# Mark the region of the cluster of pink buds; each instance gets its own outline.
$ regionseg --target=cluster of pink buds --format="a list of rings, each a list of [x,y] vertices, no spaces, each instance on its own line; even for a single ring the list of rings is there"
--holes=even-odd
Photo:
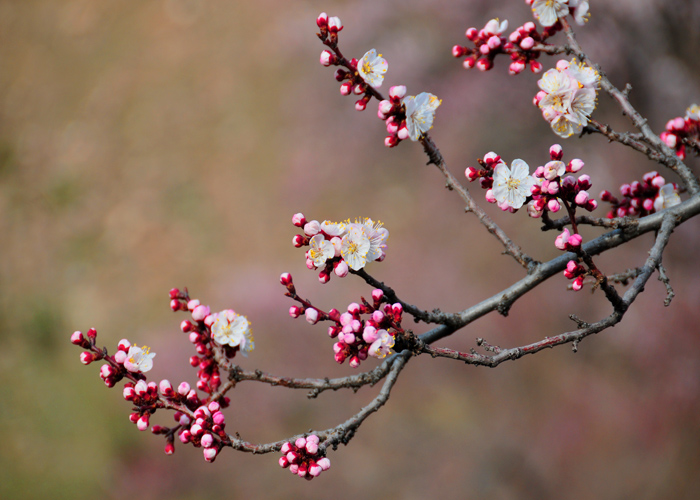
[[[319,453],[319,439],[317,435],[313,434],[306,437],[300,437],[294,443],[290,442],[284,443],[281,448],[282,457],[279,458],[279,463],[282,468],[289,468],[290,472],[308,480],[311,480],[330,468],[330,460]]]
[[[660,134],[660,137],[667,146],[675,151],[677,156],[684,160],[686,153],[686,144],[692,145],[697,151],[700,139],[700,106],[693,104],[686,111],[685,117],[677,117],[667,122],[665,131]]]
[[[532,72],[537,74],[541,72],[543,68],[542,64],[537,60],[542,52],[532,49],[539,44],[543,44],[545,40],[553,35],[562,28],[560,22],[550,27],[546,27],[541,34],[537,32],[535,23],[528,22],[518,28],[510,34],[508,43],[505,45],[505,49],[510,53],[511,63],[509,67],[509,73],[512,75],[519,74],[529,65]]]
[[[415,142],[421,139],[432,127],[436,110],[442,102],[434,95],[424,91],[416,96],[406,96],[406,86],[392,86],[389,91],[389,99],[380,101],[378,108],[378,117],[386,122],[386,127],[388,134],[385,140],[386,147],[395,147],[403,140],[409,139]]]
[[[330,17],[324,12],[317,17],[316,23],[320,31],[321,32],[317,35],[324,41],[330,38],[332,43],[336,43],[338,34],[343,29],[343,25],[338,17]]]
[[[136,425],[139,431],[145,431],[149,426],[150,415],[155,413],[159,399],[158,391],[158,387],[155,382],[147,382],[142,379],[135,383],[131,382],[127,382],[123,390],[123,396],[125,400],[133,403],[137,411],[132,412],[129,416],[129,420]]]
[[[486,71],[492,68],[494,59],[499,53],[504,53],[504,46],[506,43],[506,38],[501,34],[507,29],[508,23],[507,19],[499,23],[499,19],[492,19],[480,30],[474,27],[468,28],[465,34],[468,40],[474,43],[475,48],[457,45],[453,46],[452,51],[453,56],[457,58],[464,57],[463,66],[466,69],[470,69],[476,66],[480,71]]]
[[[563,204],[574,221],[576,207],[580,207],[588,211],[593,211],[597,206],[597,202],[589,196],[588,190],[591,186],[590,176],[581,174],[577,179],[570,175],[563,177],[566,173],[577,173],[584,167],[584,162],[579,159],[574,159],[567,163],[562,162],[563,151],[560,145],[556,144],[550,148],[550,155],[551,161],[544,165],[537,168],[533,174],[538,182],[531,187],[532,199],[528,206],[528,212],[531,217],[540,217],[544,211],[558,212]]]
[[[376,261],[381,262],[385,259],[386,243],[389,233],[383,226],[381,222],[375,222],[370,218],[358,219],[353,222],[347,221],[335,223],[327,220],[320,223],[316,220],[307,221],[303,214],[297,213],[292,217],[292,222],[296,227],[303,228],[304,234],[296,234],[293,239],[293,245],[298,248],[305,246],[311,247],[305,254],[307,268],[312,270],[321,269],[318,280],[322,283],[327,283],[330,279],[332,272],[341,278],[346,276],[350,270],[359,271],[369,262]]]
[[[203,403],[196,408],[191,416],[185,412],[176,412],[174,416],[175,420],[179,424],[178,437],[183,444],[191,444],[196,447],[202,447],[204,459],[208,462],[213,462],[224,445],[230,442],[229,438],[225,430],[225,416],[220,410],[224,405],[215,401],[207,403]],[[161,434],[166,432],[170,429],[157,426],[152,429],[153,434]],[[161,386],[168,382],[163,380]],[[228,406],[228,400],[224,404]]]
[[[372,305],[361,296],[361,304],[352,303],[347,307],[347,311],[341,314],[336,308],[327,313],[315,307],[308,301],[298,296],[290,274],[284,272],[280,278],[280,283],[287,288],[287,295],[301,304],[290,307],[289,313],[292,318],[304,316],[307,322],[313,325],[321,321],[330,321],[335,324],[327,328],[329,337],[338,339],[333,347],[336,361],[341,364],[347,359],[351,367],[356,368],[370,356],[381,359],[391,353],[397,334],[404,334],[401,324],[403,307],[400,303],[382,305],[386,300],[381,289],[372,290]]]
[[[555,242],[555,247],[563,251],[573,251],[577,252],[580,248],[582,241],[581,235],[577,233],[571,234],[568,229],[565,228],[561,234],[556,237]]]
[[[667,184],[664,178],[655,171],[651,171],[643,176],[642,182],[636,181],[629,184],[624,184],[620,187],[621,199],[616,198],[608,191],[601,191],[600,200],[611,203],[611,210],[607,213],[607,218],[631,216],[644,216],[681,203],[677,185],[672,183]]]
[[[564,272],[564,276],[568,279],[574,280],[571,285],[574,291],[579,291],[583,286],[583,282],[584,278],[588,275],[588,272],[584,266],[580,264],[573,260],[570,260],[567,264],[566,270]]]

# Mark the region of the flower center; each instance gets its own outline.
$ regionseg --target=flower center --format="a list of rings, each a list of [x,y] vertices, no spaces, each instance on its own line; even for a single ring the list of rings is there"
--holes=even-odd
[[[507,181],[507,186],[509,190],[513,190],[518,189],[521,181],[517,179],[511,178],[510,177]]]

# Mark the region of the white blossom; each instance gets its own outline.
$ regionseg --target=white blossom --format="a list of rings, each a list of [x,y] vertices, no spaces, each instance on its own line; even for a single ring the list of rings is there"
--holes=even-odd
[[[391,353],[391,349],[395,343],[394,337],[386,330],[383,329],[376,332],[379,337],[369,346],[368,355],[381,359],[387,356],[386,355]]]
[[[388,68],[388,62],[379,54],[378,56],[375,49],[371,49],[358,61],[357,70],[364,81],[369,85],[375,88],[381,87],[385,74]]]
[[[692,104],[686,111],[686,113],[685,118],[689,120],[698,121],[700,121],[700,107],[696,104]]]
[[[432,128],[435,112],[441,101],[433,94],[423,92],[416,96],[409,96],[405,98],[403,102],[405,106],[406,124],[408,130],[409,136],[412,141],[418,141],[422,135],[426,133]]]
[[[535,0],[532,4],[532,9],[534,16],[540,23],[543,27],[549,27],[553,25],[557,22],[559,17],[563,17],[569,13],[569,9],[567,4],[567,0]]]
[[[134,344],[128,349],[127,358],[124,362],[124,367],[131,372],[140,372],[144,373],[152,369],[153,365],[152,357],[155,357],[156,353],[151,353],[148,346],[139,347]]]
[[[254,349],[254,341],[250,324],[246,317],[238,314],[231,310],[224,310],[216,314],[216,319],[212,325],[211,329],[213,340],[221,345],[228,345],[232,347],[239,347],[244,356]]]
[[[347,232],[343,237],[341,245],[341,254],[344,260],[350,268],[356,271],[362,269],[367,262],[367,255],[370,249],[371,244],[369,239],[361,228],[354,225],[349,227]]]
[[[308,252],[308,256],[313,262],[316,267],[320,267],[324,265],[327,259],[333,258],[335,254],[335,250],[332,243],[321,234],[317,234],[310,239],[310,249]]]
[[[535,178],[529,175],[529,167],[526,162],[520,159],[515,159],[512,163],[512,169],[508,168],[505,163],[500,163],[495,167],[493,177],[493,195],[502,209],[509,208],[517,209],[521,208],[527,197],[531,195],[531,188],[535,183]]]
[[[680,197],[674,184],[670,183],[661,187],[657,196],[654,201],[654,210],[657,211],[672,207],[681,203]]]

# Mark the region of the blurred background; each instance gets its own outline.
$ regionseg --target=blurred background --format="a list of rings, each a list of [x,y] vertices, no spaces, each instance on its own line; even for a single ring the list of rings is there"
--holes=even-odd
[[[364,114],[354,111],[354,99],[340,95],[331,69],[319,66],[315,19],[322,10],[342,18],[341,51],[354,58],[375,47],[390,63],[384,86],[406,84],[410,95],[429,90],[443,100],[431,133],[456,175],[492,149],[509,161],[521,157],[533,168],[547,161],[549,145],[561,141],[566,159],[582,157],[596,193],[636,179],[658,167],[644,157],[598,136],[558,140],[532,104],[537,77],[529,73],[508,77],[505,57],[488,73],[467,72],[451,55],[451,45],[465,43],[464,31],[496,17],[509,19],[511,30],[532,18],[523,1],[489,0],[294,1],[158,0],[0,0],[0,400],[0,495],[3,499],[240,498],[422,498],[438,494],[444,499],[693,498],[700,496],[700,321],[697,249],[700,219],[678,227],[663,259],[677,295],[670,307],[664,309],[665,288],[653,277],[622,324],[582,343],[575,355],[567,345],[488,370],[444,360],[414,359],[403,372],[387,406],[367,420],[349,446],[330,454],[333,470],[309,484],[278,468],[276,455],[251,456],[226,450],[214,464],[205,464],[200,450],[180,445],[172,458],[163,454],[164,440],[136,430],[119,387],[109,391],[98,378],[99,365],[82,366],[68,336],[76,329],[98,328],[98,341],[112,352],[121,338],[148,345],[157,353],[150,380],[195,381],[195,371],[186,363],[193,350],[177,326],[186,315],[169,311],[168,289],[183,286],[214,310],[233,308],[253,321],[257,349],[241,364],[286,376],[344,376],[354,370],[336,364],[325,328],[290,319],[278,276],[289,270],[301,294],[323,308],[343,308],[371,290],[351,276],[321,286],[291,243],[295,211],[320,220],[367,216],[384,221],[391,234],[387,259],[366,269],[396,289],[402,298],[425,309],[462,310],[496,293],[524,274],[445,187],[417,144],[406,142],[391,151],[383,146],[384,124],[376,118],[374,102]],[[657,132],[700,98],[699,4],[691,1],[620,0],[592,3],[590,23],[576,30],[581,44],[619,87],[632,83],[631,99]],[[299,432],[335,426],[372,400],[378,388],[324,394],[312,401],[299,392],[244,382],[232,393],[226,428],[253,442],[270,442]],[[438,344],[459,349],[475,347],[476,336],[509,348],[575,328],[569,313],[592,322],[610,313],[602,294],[566,292],[566,279],[557,276],[514,305],[508,318],[490,315]],[[523,212],[511,215],[485,207],[523,248],[540,261],[555,257],[554,238]],[[654,237],[647,235],[599,259],[599,266],[609,274],[642,264]],[[621,131],[630,125],[606,95],[600,95],[595,117]],[[169,424],[171,416],[158,414],[151,423]],[[557,60],[542,59],[546,70]]]

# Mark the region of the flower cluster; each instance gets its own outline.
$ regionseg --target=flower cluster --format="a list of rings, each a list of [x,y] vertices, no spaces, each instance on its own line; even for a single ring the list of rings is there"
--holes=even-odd
[[[189,336],[189,340],[193,344],[198,355],[190,357],[191,366],[198,368],[198,375],[197,389],[207,393],[213,393],[221,384],[219,366],[214,359],[216,352],[220,352],[227,358],[232,359],[239,351],[245,356],[254,349],[254,340],[249,322],[245,316],[239,315],[229,309],[216,313],[212,313],[209,306],[201,304],[199,300],[190,298],[187,290],[171,289],[170,294],[171,301],[170,306],[173,311],[187,311],[191,313],[191,320],[185,320],[181,322],[180,329]]]
[[[534,16],[540,23],[543,27],[550,27],[559,23],[559,19],[571,14],[578,25],[584,25],[588,18],[589,4],[588,0],[526,0],[526,3],[530,4]]]
[[[543,116],[556,134],[564,138],[569,137],[575,133],[579,133],[588,122],[590,116],[596,106],[596,93],[600,78],[599,74],[593,69],[582,62],[572,59],[571,61],[561,60],[557,63],[556,68],[548,70],[538,82],[540,89],[534,99],[534,103],[541,109]]]
[[[304,235],[296,234],[292,241],[295,247],[309,246],[311,248],[305,253],[307,268],[312,269],[321,269],[318,280],[326,284],[330,279],[332,271],[339,277],[345,277],[351,269],[359,272],[368,262],[384,260],[389,232],[380,222],[375,222],[370,218],[358,219],[353,222],[348,221],[335,223],[327,220],[320,223],[316,220],[307,221],[303,214],[298,213],[293,216],[292,221],[294,225],[303,229]]]
[[[308,480],[311,480],[330,468],[330,460],[319,453],[319,439],[317,435],[311,434],[305,438],[300,436],[294,443],[288,442],[283,444],[280,450],[282,455],[279,460],[279,465],[283,468],[289,468],[290,472]]]
[[[550,162],[537,168],[531,176],[527,163],[520,159],[513,160],[510,169],[503,161],[500,156],[493,152],[488,152],[480,162],[482,168],[467,167],[464,175],[472,182],[479,178],[482,188],[487,190],[485,197],[488,202],[497,204],[502,210],[514,213],[528,201],[528,215],[536,218],[542,216],[544,211],[558,212],[563,204],[573,210],[578,206],[590,211],[597,207],[597,202],[589,197],[588,190],[591,186],[590,177],[584,174],[577,179],[572,176],[561,177],[568,173],[575,173],[581,170],[585,164],[580,160],[575,159],[566,164],[560,160],[564,156],[561,146],[557,144],[550,148]]]
[[[660,134],[660,137],[669,148],[675,150],[677,156],[684,160],[686,153],[686,143],[690,144],[697,149],[700,142],[700,106],[693,104],[686,111],[685,117],[677,117],[667,122],[665,131]]]
[[[474,27],[468,28],[465,33],[468,40],[474,43],[475,47],[473,48],[457,45],[452,48],[452,53],[454,57],[465,57],[463,63],[464,69],[470,69],[476,66],[480,71],[486,71],[492,68],[494,59],[498,54],[504,52],[504,46],[507,42],[503,34],[509,25],[507,19],[501,22],[497,19],[492,19],[480,30]]]
[[[563,273],[566,278],[573,280],[571,287],[574,291],[578,291],[582,289],[584,279],[589,273],[583,265],[571,259],[567,264],[566,270]]]
[[[229,406],[230,400],[226,397],[221,398],[219,402],[200,399],[196,391],[186,382],[182,382],[175,390],[169,380],[163,380],[158,384],[152,381],[147,383],[145,374],[154,366],[152,360],[155,355],[145,346],[139,347],[124,339],[119,342],[116,353],[112,356],[108,355],[107,351],[96,347],[96,329],[89,329],[85,336],[79,331],[72,333],[71,342],[85,349],[80,358],[84,365],[101,359],[106,362],[100,369],[100,376],[108,387],[112,387],[122,379],[128,378],[123,390],[123,398],[134,406],[129,416],[129,420],[136,425],[138,430],[143,431],[148,429],[151,415],[166,406],[177,410],[174,415],[176,426],[171,428],[155,425],[151,428],[152,434],[163,435],[166,440],[165,453],[170,454],[174,453],[174,439],[177,434],[182,443],[190,443],[197,447],[202,447],[205,460],[212,462],[224,445],[230,445],[230,439],[224,430],[225,418],[220,409]],[[204,369],[200,371],[200,380],[196,387],[208,393],[219,384],[213,382],[213,374],[205,378],[202,374]],[[179,301],[186,299],[186,293],[173,290],[170,295]],[[193,331],[197,328],[187,321],[191,326],[188,330]],[[200,314],[193,311],[193,317]],[[218,369],[215,376],[218,380]]]
[[[403,306],[399,303],[382,305],[386,300],[381,289],[372,290],[372,305],[361,296],[361,304],[352,303],[347,307],[347,311],[341,314],[336,308],[326,313],[315,307],[308,301],[298,296],[290,274],[285,272],[280,278],[280,283],[288,289],[286,295],[297,301],[302,305],[290,307],[289,314],[293,319],[304,315],[306,321],[313,325],[320,321],[329,321],[335,324],[327,328],[329,337],[338,339],[333,347],[336,361],[341,364],[348,358],[351,367],[356,368],[370,356],[381,359],[392,352],[397,335],[403,335],[404,331],[401,325]]]
[[[621,199],[616,198],[608,191],[602,191],[600,195],[601,200],[611,204],[611,208],[607,215],[607,218],[631,216],[644,216],[677,205],[681,202],[677,185],[672,183],[666,183],[665,179],[655,171],[644,174],[642,182],[636,181],[629,184],[624,184],[620,187]]]
[[[409,139],[417,141],[432,128],[436,109],[440,106],[441,102],[435,95],[423,92],[415,96],[406,96],[406,86],[392,86],[389,91],[389,99],[380,101],[378,108],[378,117],[386,122],[386,128],[389,135],[385,139],[385,146],[394,147],[402,140]]]

